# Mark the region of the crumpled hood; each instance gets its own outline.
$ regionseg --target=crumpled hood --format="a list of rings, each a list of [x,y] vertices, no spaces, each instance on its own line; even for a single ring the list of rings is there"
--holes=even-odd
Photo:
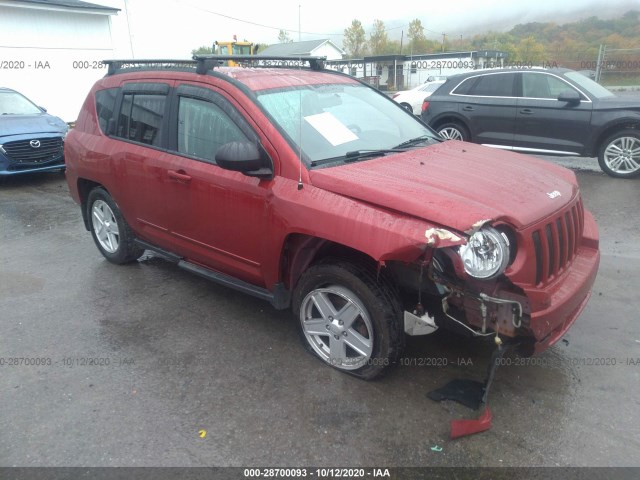
[[[504,220],[519,229],[542,219],[566,205],[579,192],[574,172],[533,157],[456,141],[448,141],[427,147],[396,154],[329,168],[312,170],[310,174],[311,182],[316,187],[389,209],[408,214],[461,232],[469,230],[483,220]]]
[[[65,122],[54,116],[46,114],[37,114],[35,115],[0,115],[0,138],[15,135],[46,133],[59,133],[64,134],[68,128]]]

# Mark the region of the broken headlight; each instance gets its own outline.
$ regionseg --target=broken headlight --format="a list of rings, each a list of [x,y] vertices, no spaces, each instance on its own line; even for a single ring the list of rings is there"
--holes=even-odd
[[[509,261],[510,256],[509,247],[509,241],[506,235],[491,227],[486,226],[482,228],[473,234],[468,240],[466,244],[459,247],[459,254],[461,257],[465,271],[473,277],[480,279],[488,279],[502,273],[505,269]]]

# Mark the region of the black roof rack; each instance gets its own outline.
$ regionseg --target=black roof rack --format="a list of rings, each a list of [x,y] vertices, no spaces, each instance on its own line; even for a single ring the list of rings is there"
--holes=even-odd
[[[210,54],[208,55],[194,55],[193,60],[159,59],[106,60],[102,62],[108,66],[107,76],[114,75],[119,69],[132,69],[155,68],[160,69],[183,68],[196,68],[196,73],[203,74],[212,69],[222,65],[229,60],[239,63],[243,66],[258,67],[298,67],[307,62],[312,70],[318,71],[323,69],[327,57],[311,56],[273,56],[251,55],[220,55]]]
[[[117,70],[125,68],[129,69],[154,68],[160,68],[164,69],[175,68],[192,68],[197,66],[197,62],[194,60],[183,59],[185,60],[173,59],[126,59],[122,60],[105,60],[101,62],[108,66],[107,76],[115,74]]]
[[[192,58],[198,62],[197,72],[202,74],[209,70],[221,65],[226,61],[230,60],[242,64],[243,66],[260,67],[297,67],[304,63],[308,63],[310,68],[317,71],[323,69],[327,57],[311,56],[278,56],[256,55],[223,55],[210,54],[206,55],[194,55]]]

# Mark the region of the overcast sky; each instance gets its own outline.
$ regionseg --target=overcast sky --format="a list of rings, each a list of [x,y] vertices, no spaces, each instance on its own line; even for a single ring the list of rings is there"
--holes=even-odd
[[[540,0],[521,2],[490,0],[421,1],[372,2],[336,0],[260,0],[216,2],[207,0],[92,0],[97,3],[122,9],[113,19],[113,33],[117,56],[124,56],[132,50],[135,58],[188,58],[192,49],[204,45],[211,45],[214,40],[231,40],[234,34],[238,39],[267,44],[277,43],[280,29],[288,30],[291,39],[298,40],[299,25],[302,40],[328,38],[341,46],[344,31],[354,18],[360,20],[368,35],[375,19],[384,21],[390,37],[399,39],[402,31],[407,32],[408,23],[415,18],[420,19],[428,37],[440,40],[444,31],[450,39],[491,29],[501,31],[507,30],[516,24],[534,21],[553,21],[560,23],[594,15],[606,18],[618,15],[630,9],[640,9],[640,0]]]

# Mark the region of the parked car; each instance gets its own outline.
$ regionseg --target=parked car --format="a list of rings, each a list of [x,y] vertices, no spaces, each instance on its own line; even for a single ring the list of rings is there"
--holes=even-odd
[[[68,187],[101,254],[116,265],[137,260],[147,248],[191,272],[268,301],[277,309],[292,308],[306,347],[328,365],[363,378],[372,378],[400,356],[406,334],[430,333],[439,326],[515,344],[529,355],[558,342],[586,305],[599,263],[598,232],[592,215],[584,208],[574,173],[541,160],[457,142],[447,142],[383,94],[348,75],[322,69],[319,59],[296,57],[295,61],[309,61],[312,68],[219,67],[217,56],[205,56],[189,64],[108,61],[109,73],[92,88],[65,143]]]
[[[23,95],[14,90],[7,88],[0,88],[0,176],[42,171],[59,170],[64,168],[63,146],[68,127],[64,121],[57,117],[47,114],[45,109],[37,106]]]
[[[416,115],[420,115],[423,103],[423,101],[439,88],[444,83],[443,79],[431,82],[422,84],[410,90],[402,91],[398,92],[392,96],[392,99],[411,112]]]
[[[422,119],[444,137],[473,142],[503,149],[539,154],[597,157],[602,170],[613,177],[628,178],[640,175],[640,100],[619,97],[581,73],[567,69],[531,70],[498,70],[475,71],[450,77],[446,83],[423,104]]]

